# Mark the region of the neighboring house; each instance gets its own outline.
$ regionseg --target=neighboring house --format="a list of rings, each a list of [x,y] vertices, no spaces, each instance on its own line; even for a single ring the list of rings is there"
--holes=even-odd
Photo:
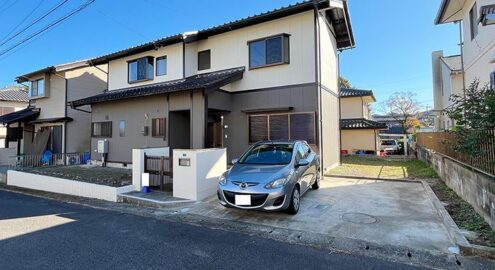
[[[443,51],[437,51],[432,54],[433,85],[434,107],[433,109],[434,113],[434,127],[436,131],[449,130],[452,128],[453,124],[452,120],[446,115],[444,110],[448,108],[452,105],[450,98],[453,95],[462,95],[463,93],[462,57],[460,55],[448,56],[443,56]]]
[[[12,86],[4,89],[0,89],[0,117],[7,114],[18,111],[22,110],[28,106],[28,96],[27,91],[20,87]],[[0,125],[0,165],[4,165],[8,164],[9,158],[16,154],[16,145],[13,143],[9,143],[7,137],[7,127],[3,125]]]
[[[29,83],[29,96],[30,106],[26,109],[11,113],[0,117],[0,122],[7,125],[12,131],[8,141],[18,141],[17,154],[42,154],[46,149],[56,154],[89,152],[90,148],[90,114],[85,107],[76,110],[71,108],[68,102],[96,94],[106,89],[107,72],[106,65],[90,66],[89,61],[85,60],[45,68],[17,77],[17,83]]]
[[[346,1],[320,1],[303,2],[203,30],[170,36],[94,59],[92,64],[109,64],[108,90],[97,95],[71,102],[74,108],[91,105],[92,116],[92,159],[100,159],[100,155],[95,152],[98,140],[107,140],[109,144],[108,163],[131,163],[132,148],[168,146],[172,149],[183,148],[196,149],[218,147],[226,147],[229,159],[236,158],[254,142],[264,140],[303,139],[320,151],[323,168],[329,168],[339,164],[339,144],[338,51],[353,47],[354,40]]]
[[[373,115],[372,118],[373,120],[378,122],[383,123],[387,126],[387,129],[380,130],[380,134],[406,134],[406,132],[403,127],[402,124],[401,119],[397,119],[389,115]]]
[[[371,90],[363,90],[342,88],[341,91],[340,105],[341,117],[340,123],[341,129],[341,149],[343,153],[353,154],[364,151],[366,153],[378,154],[380,149],[379,138],[379,131],[388,127],[385,124],[371,120],[371,111],[370,107],[371,103],[376,102],[376,100]]]
[[[461,55],[463,59],[461,68],[465,77],[464,87],[468,87],[475,79],[479,80],[482,85],[489,83],[495,90],[495,0],[442,0],[435,22],[435,25],[456,22],[461,22],[462,44]]]

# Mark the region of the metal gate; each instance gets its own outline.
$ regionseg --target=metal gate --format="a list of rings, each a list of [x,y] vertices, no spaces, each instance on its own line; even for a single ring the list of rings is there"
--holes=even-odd
[[[172,158],[168,157],[160,156],[149,156],[145,154],[144,157],[144,172],[149,173],[150,175],[150,187],[154,188],[158,188],[162,191],[172,191],[173,178],[172,163]]]

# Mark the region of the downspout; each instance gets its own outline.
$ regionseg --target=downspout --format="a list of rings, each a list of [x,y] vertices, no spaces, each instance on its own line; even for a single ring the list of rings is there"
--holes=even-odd
[[[324,165],[323,144],[322,135],[323,131],[322,126],[322,106],[321,85],[320,80],[321,76],[321,72],[320,68],[321,64],[321,56],[320,58],[321,53],[319,33],[319,26],[318,2],[317,0],[313,0],[314,18],[314,34],[315,56],[315,81],[317,86],[318,112],[318,141],[320,157],[320,167]],[[323,172],[325,169],[323,167]]]
[[[466,97],[466,82],[465,75],[464,56],[464,49],[463,51],[464,46],[462,28],[462,21],[458,21],[459,25],[459,36],[460,44],[459,42],[460,50],[461,62],[461,66],[463,82],[463,95],[465,99]]]
[[[337,70],[339,83],[338,84],[338,122],[339,142],[339,165],[342,165],[342,140],[341,121],[341,89],[340,78],[341,74],[340,67],[340,55],[343,51],[339,51],[337,54]]]
[[[56,71],[54,71],[53,75],[57,76],[65,80],[65,95],[64,100],[65,98],[64,107],[64,118],[68,118],[67,117],[68,108],[67,110],[68,104],[68,80],[67,78],[56,73]],[[64,122],[63,129],[64,138],[63,139],[63,154],[66,154],[67,152],[67,122]]]

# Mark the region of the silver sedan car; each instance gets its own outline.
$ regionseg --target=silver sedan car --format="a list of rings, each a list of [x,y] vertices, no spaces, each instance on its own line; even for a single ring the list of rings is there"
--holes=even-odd
[[[270,211],[286,211],[294,215],[299,211],[301,195],[311,188],[318,189],[320,182],[320,169],[318,156],[305,141],[263,141],[253,145],[237,160],[232,160],[233,166],[220,177],[217,193],[220,204],[226,207]]]

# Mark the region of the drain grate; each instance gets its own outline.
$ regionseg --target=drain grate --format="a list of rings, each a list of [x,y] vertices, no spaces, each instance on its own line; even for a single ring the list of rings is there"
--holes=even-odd
[[[361,213],[346,213],[342,215],[342,220],[343,220],[347,222],[358,224],[373,224],[378,222],[378,219],[375,217],[367,214]]]

